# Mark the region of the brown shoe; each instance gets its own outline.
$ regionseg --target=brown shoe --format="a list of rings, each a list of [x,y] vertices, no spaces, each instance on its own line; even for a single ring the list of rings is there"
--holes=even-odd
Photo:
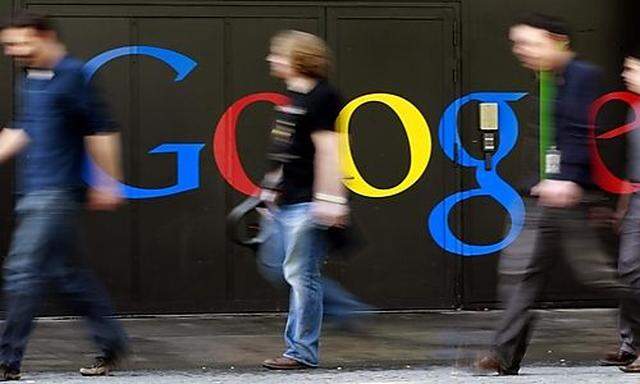
[[[500,364],[497,358],[493,355],[486,355],[477,359],[474,364],[475,369],[477,374],[485,375],[496,374],[500,374]]]
[[[508,371],[502,368],[498,359],[495,354],[492,353],[481,357],[476,360],[474,364],[475,372],[478,375],[494,375],[507,376],[518,375],[518,370]]]
[[[282,356],[273,359],[269,359],[265,360],[262,364],[263,367],[273,370],[295,370],[315,368],[315,367],[308,365],[287,357]]]
[[[619,367],[619,369],[626,373],[640,373],[640,359],[637,359],[628,365]]]
[[[615,351],[606,354],[603,358],[599,360],[600,366],[626,366],[632,363],[636,360],[637,356],[635,354],[624,351]]]

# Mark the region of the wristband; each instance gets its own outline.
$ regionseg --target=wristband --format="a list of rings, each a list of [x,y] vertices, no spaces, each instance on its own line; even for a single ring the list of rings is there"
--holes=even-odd
[[[322,193],[315,193],[314,195],[314,199],[320,201],[328,202],[338,204],[345,205],[348,203],[348,199],[344,197],[340,196],[331,195]]]

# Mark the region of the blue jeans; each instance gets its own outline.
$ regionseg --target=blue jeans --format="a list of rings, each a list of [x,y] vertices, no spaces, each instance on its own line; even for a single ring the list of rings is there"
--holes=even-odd
[[[290,289],[289,312],[284,334],[286,350],[283,355],[310,366],[318,366],[318,349],[323,313],[342,319],[354,314],[358,310],[369,309],[337,283],[321,276],[321,266],[326,256],[327,244],[325,231],[315,225],[310,212],[310,202],[284,206],[262,221],[260,235],[264,240],[258,254],[258,265],[262,275],[274,285],[288,285]]]
[[[50,190],[29,193],[18,200],[16,208],[17,226],[14,232],[10,252],[4,263],[4,287],[7,310],[5,327],[0,344],[0,361],[13,369],[19,370],[29,336],[33,327],[34,318],[50,284],[70,302],[75,313],[86,318],[93,338],[105,356],[110,357],[122,352],[126,349],[126,335],[118,322],[111,318],[114,312],[105,292],[85,268],[74,265],[73,258],[77,252],[79,237],[77,232],[79,216],[81,206],[75,193],[65,190]]]

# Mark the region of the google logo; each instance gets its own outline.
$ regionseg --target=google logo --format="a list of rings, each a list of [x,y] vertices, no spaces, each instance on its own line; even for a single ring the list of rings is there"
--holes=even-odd
[[[440,247],[451,253],[463,256],[485,256],[503,249],[516,239],[523,227],[525,208],[521,197],[497,172],[498,165],[515,147],[518,136],[518,119],[510,104],[523,98],[527,93],[511,92],[479,92],[466,95],[452,102],[445,110],[438,128],[438,139],[441,150],[454,163],[474,170],[478,188],[460,191],[446,197],[437,204],[427,216],[426,225],[428,233]],[[427,170],[432,151],[432,141],[429,125],[420,111],[409,101],[397,95],[385,93],[373,93],[357,97],[345,105],[336,122],[337,129],[340,134],[340,151],[344,172],[348,177],[344,184],[354,193],[371,198],[390,197],[401,193],[412,187]],[[396,186],[382,189],[371,185],[360,171],[350,149],[349,132],[350,120],[360,107],[368,103],[382,103],[397,115],[405,131],[408,141],[411,161],[407,174]],[[264,92],[247,95],[236,101],[226,109],[217,123],[211,146],[212,154],[221,175],[232,188],[246,195],[257,195],[260,189],[246,174],[237,151],[236,128],[238,118],[245,109],[256,103],[265,102],[280,105],[287,103],[287,96],[278,93]],[[493,244],[470,244],[459,238],[448,225],[448,218],[452,209],[461,202],[475,197],[487,197],[495,200],[508,214],[511,224],[503,239]],[[473,156],[464,149],[458,130],[457,117],[462,107],[471,102],[483,102],[496,103],[498,107],[499,145],[493,157],[493,166],[486,170],[484,159]],[[157,188],[146,188],[117,182],[124,196],[129,199],[147,199],[165,197],[199,188],[200,171],[199,166],[200,153],[206,145],[202,143],[162,143],[148,153],[175,153],[177,178],[174,185]],[[120,47],[98,54],[84,65],[89,82],[96,72],[112,60],[129,55],[144,55],[159,60],[172,68],[176,74],[174,81],[179,82],[185,79],[198,64],[195,60],[176,51],[150,46],[137,45]],[[606,190],[614,189],[628,193],[630,187],[620,180],[611,181],[612,175],[603,165],[596,169],[600,176],[594,178],[607,186]],[[90,172],[86,172],[86,182],[92,184],[92,174],[102,177],[110,177],[89,160]],[[594,104],[595,109],[619,94],[605,96]],[[592,135],[592,150],[598,153],[594,135]],[[633,185],[633,190],[638,190],[640,186]]]

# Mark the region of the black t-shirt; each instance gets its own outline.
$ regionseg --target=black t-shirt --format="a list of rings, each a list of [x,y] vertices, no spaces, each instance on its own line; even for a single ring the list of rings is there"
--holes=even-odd
[[[276,122],[271,134],[271,147],[267,158],[272,161],[271,169],[282,166],[282,175],[278,188],[280,192],[279,203],[284,205],[302,203],[311,201],[313,196],[315,147],[311,138],[311,134],[316,131],[325,130],[333,131],[335,122],[342,106],[341,98],[337,91],[326,81],[322,80],[308,93],[289,92],[290,104],[276,107]]]

